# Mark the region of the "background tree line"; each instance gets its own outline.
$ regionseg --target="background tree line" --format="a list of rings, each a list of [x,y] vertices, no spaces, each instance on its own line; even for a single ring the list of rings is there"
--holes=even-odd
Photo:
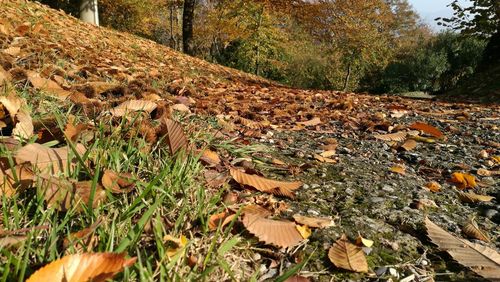
[[[193,0],[99,0],[100,18],[101,24],[148,38],[177,50],[215,62],[269,78],[293,86],[309,88],[388,93],[412,91],[424,91],[437,93],[453,89],[460,82],[472,76],[478,65],[486,69],[498,63],[499,50],[500,0],[474,0],[472,7],[462,8],[456,0],[450,3],[455,12],[451,19],[438,19],[440,23],[455,30],[434,34],[422,21],[406,0]],[[75,14],[74,7],[69,0],[44,0],[44,2]]]

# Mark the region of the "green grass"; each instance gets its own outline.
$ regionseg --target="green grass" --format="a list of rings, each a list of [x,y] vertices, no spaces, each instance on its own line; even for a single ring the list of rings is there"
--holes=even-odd
[[[98,223],[94,235],[97,242],[87,251],[94,252],[125,252],[130,256],[139,258],[134,265],[115,277],[119,281],[174,281],[235,280],[253,276],[256,270],[248,266],[242,266],[245,246],[249,244],[237,234],[231,234],[231,227],[210,232],[206,221],[210,215],[225,210],[221,200],[225,191],[206,189],[202,175],[203,167],[198,160],[198,154],[187,154],[183,156],[171,156],[163,139],[149,145],[133,128],[135,123],[102,118],[98,120],[93,131],[93,139],[85,144],[88,153],[77,157],[78,163],[58,177],[75,181],[91,180],[93,184],[91,196],[94,192],[104,169],[132,173],[136,180],[133,192],[126,194],[111,194],[108,190],[105,202],[93,208],[87,203],[74,204],[70,210],[63,212],[48,206],[44,199],[44,185],[37,180],[32,187],[11,197],[2,196],[0,227],[4,230],[13,231],[23,229],[28,231],[17,234],[25,240],[17,244],[0,248],[0,281],[23,281],[40,267],[63,256],[83,252],[78,247],[78,242],[74,242],[67,248],[63,248],[63,241],[69,234]],[[70,113],[78,120],[85,122],[90,121],[75,108],[39,94],[31,95],[26,91],[18,94],[29,102],[35,120],[51,119],[56,121],[56,127],[63,130]],[[199,122],[206,122],[210,127],[211,121],[193,117],[182,121],[190,136],[192,143],[219,148],[237,157],[247,156],[259,148],[255,146],[240,146],[231,141],[220,142],[207,131],[194,130]],[[167,235],[178,237],[182,235],[187,236],[188,244],[176,256],[167,257],[169,243],[162,239]],[[13,162],[13,153],[0,143],[0,153]],[[188,266],[189,257],[198,259],[196,265]],[[65,145],[57,142],[51,142],[44,145],[57,147]],[[232,251],[235,246],[240,246],[237,256]],[[24,143],[36,142],[35,138]],[[36,109],[46,109],[42,113]]]

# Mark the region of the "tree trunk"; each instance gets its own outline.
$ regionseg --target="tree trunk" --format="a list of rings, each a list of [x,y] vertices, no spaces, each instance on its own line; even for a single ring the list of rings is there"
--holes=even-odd
[[[196,0],[184,0],[183,13],[182,33],[183,39],[183,50],[185,54],[193,55],[193,28],[194,12],[195,4]]]
[[[349,62],[348,64],[347,71],[344,81],[344,85],[343,90],[345,92],[347,92],[351,73],[351,63]]]
[[[81,0],[80,9],[80,19],[85,22],[97,25],[99,25],[98,6],[97,0]]]
[[[490,67],[499,66],[500,64],[500,27],[495,34],[491,37],[483,53],[483,57],[481,63],[480,63],[478,68],[480,71],[489,69]]]

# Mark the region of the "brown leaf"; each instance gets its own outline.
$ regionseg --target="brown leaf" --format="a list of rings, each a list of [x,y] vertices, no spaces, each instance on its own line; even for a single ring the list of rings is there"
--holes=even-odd
[[[405,171],[406,168],[404,166],[396,165],[398,166],[394,166],[389,169],[390,171],[398,174],[405,175],[406,172]]]
[[[101,179],[101,183],[105,189],[111,190],[114,193],[128,193],[134,188],[135,184],[134,177],[129,173],[117,173],[111,170],[105,170]]]
[[[18,245],[27,240],[29,238],[26,236],[7,236],[5,237],[0,237],[0,249],[7,249],[14,246]]]
[[[208,226],[210,231],[216,230],[220,223],[222,221],[227,217],[227,213],[226,212],[222,212],[220,213],[214,214],[209,217],[208,222]]]
[[[443,138],[444,136],[444,134],[438,129],[437,128],[425,123],[417,122],[415,122],[408,127],[415,130],[419,130],[428,134],[434,137],[439,138]]]
[[[406,138],[408,134],[407,132],[401,131],[400,132],[388,134],[382,134],[374,135],[374,138],[385,141],[404,141]]]
[[[167,118],[163,118],[161,121],[161,126],[160,133],[166,135],[171,154],[173,155],[177,153],[180,149],[187,149],[188,141],[183,131],[181,124],[177,122]]]
[[[480,195],[476,194],[473,192],[458,192],[458,195],[459,197],[463,202],[470,203],[489,202],[495,198],[495,197],[484,195]]]
[[[69,282],[90,281],[104,281],[111,278],[118,273],[122,271],[126,267],[132,266],[135,262],[137,258],[126,259],[124,253],[120,254],[110,253],[85,253],[81,254],[68,255],[49,264],[40,269],[28,278],[27,282],[37,282],[48,281],[61,282],[65,281]]]
[[[95,231],[100,224],[98,220],[97,222],[91,225],[91,226],[70,234],[63,241],[63,248],[66,249],[72,245],[74,245],[79,250],[91,251],[97,244],[98,239],[94,235]]]
[[[181,112],[186,113],[191,113],[191,112],[188,106],[187,106],[183,104],[176,104],[171,107],[172,110]]]
[[[356,272],[368,272],[368,266],[366,258],[363,249],[349,242],[346,236],[342,235],[340,239],[336,241],[329,251],[328,256],[330,260],[336,267]]]
[[[73,182],[67,180],[50,177],[50,178],[42,180],[42,188],[47,205],[61,211],[67,211],[74,208],[77,212],[82,210],[82,204],[88,205],[89,203],[92,192],[92,181],[85,181],[73,183]],[[99,204],[105,200],[106,194],[102,187],[97,183],[93,197],[92,208],[96,208]]]
[[[15,155],[16,162],[20,164],[28,162],[34,167],[35,172],[41,172],[41,173],[54,175],[59,173],[63,173],[67,172],[69,167],[73,166],[75,157],[73,152],[69,147],[65,147],[52,149],[36,143],[32,143],[25,146],[18,150]],[[81,144],[75,144],[76,153],[82,156],[86,151],[85,147]]]
[[[428,183],[424,186],[427,188],[432,192],[440,192],[441,188],[441,185],[437,182],[433,181]]]
[[[404,142],[406,143],[403,143],[400,147],[404,149],[406,151],[410,151],[416,148],[417,144],[417,142],[416,141],[412,139],[409,139]]]
[[[331,227],[335,226],[335,223],[333,219],[327,218],[310,217],[299,215],[300,214],[295,214],[294,216],[293,214],[293,219],[298,223],[304,225],[306,225],[313,228],[324,228]]]
[[[500,279],[500,254],[496,251],[488,247],[478,244],[470,242],[467,240],[458,238],[450,234],[428,219],[426,217],[425,222],[428,235],[431,240],[435,244],[441,249],[447,252],[457,261],[461,264],[469,268],[484,278],[496,281]]]
[[[333,159],[316,154],[314,154],[314,158],[319,161],[325,163],[336,163],[337,161]]]
[[[251,186],[260,191],[274,194],[281,195],[293,198],[294,194],[293,191],[296,190],[302,186],[302,182],[286,182],[267,179],[256,175],[247,174],[237,169],[230,167],[230,173],[234,180],[240,184],[247,185]]]
[[[221,163],[221,159],[220,159],[218,154],[215,152],[208,149],[204,150],[200,159],[202,162],[204,164],[210,167],[216,166],[220,164]]]
[[[461,189],[472,188],[476,187],[477,185],[475,179],[475,177],[471,175],[463,173],[456,172],[452,174],[450,179],[448,180],[451,182],[455,184],[456,184],[457,188]]]
[[[209,170],[205,171],[204,176],[208,186],[213,188],[217,188],[221,186],[225,183],[227,182],[228,176],[228,175],[224,173],[220,173],[215,170]]]
[[[471,221],[471,222],[464,226],[462,230],[468,237],[480,240],[487,242],[490,242],[490,240],[486,234],[481,231],[477,225],[477,223],[472,220]]]
[[[314,126],[318,125],[322,123],[321,119],[318,117],[316,117],[312,119],[304,122],[297,122],[298,125],[309,126]]]
[[[76,142],[79,137],[81,133],[89,128],[89,126],[85,124],[79,124],[73,125],[73,123],[71,121],[67,123],[64,132],[64,136],[69,140]]]
[[[312,281],[308,278],[303,276],[297,275],[290,277],[286,280],[283,282],[309,282]]]
[[[118,117],[129,115],[135,112],[142,111],[149,113],[156,109],[157,105],[157,104],[151,101],[147,100],[129,100],[124,102],[116,107],[110,110],[110,112],[113,116]]]
[[[271,212],[265,208],[259,205],[248,205],[242,208],[242,214],[250,214],[261,217],[267,217],[273,214]]]
[[[71,92],[67,91],[62,88],[55,82],[49,79],[42,78],[38,73],[31,71],[27,71],[27,73],[28,79],[35,89],[40,90],[51,96],[64,100],[69,96],[71,95]]]
[[[244,214],[242,222],[246,229],[257,237],[262,242],[284,248],[294,246],[300,243],[303,239],[296,227],[296,224],[290,221],[285,221],[268,219],[255,214],[248,212]]]
[[[34,179],[34,175],[32,171],[23,165],[18,165],[13,168],[4,170],[0,168],[0,196],[4,195],[7,197],[9,197],[20,191],[29,187],[32,185]]]

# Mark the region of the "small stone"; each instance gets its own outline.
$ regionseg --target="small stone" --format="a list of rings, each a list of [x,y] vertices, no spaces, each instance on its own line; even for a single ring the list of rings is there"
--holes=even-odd
[[[393,188],[389,185],[384,185],[382,188],[382,190],[387,192],[389,193],[393,193],[395,191],[394,188]]]
[[[313,215],[318,216],[321,214],[317,211],[312,209],[308,209],[307,212],[307,213]]]
[[[484,212],[484,216],[488,218],[489,219],[491,219],[495,217],[499,212],[497,210],[493,209],[488,209]]]
[[[365,254],[368,255],[372,252],[373,249],[369,247],[363,247],[362,249]]]
[[[346,194],[353,196],[351,195],[353,195],[355,191],[352,189],[348,188],[344,190]]]
[[[422,261],[420,263],[421,266],[428,266],[429,265],[429,261],[425,259],[422,259]]]
[[[369,199],[371,200],[370,201],[373,203],[377,203],[384,202],[385,200],[385,198],[379,197],[373,197]]]
[[[388,268],[384,266],[380,267],[377,267],[375,270],[375,272],[377,276],[381,276],[385,274],[386,273]]]
[[[414,275],[416,274],[412,274],[398,281],[401,282],[409,282],[414,281],[416,276]]]
[[[303,189],[309,189],[310,187],[311,186],[307,184],[303,184]]]
[[[394,268],[389,268],[389,274],[394,277],[398,278],[399,276],[399,275],[398,271]]]
[[[311,188],[315,189],[320,187],[320,185],[318,184],[311,184]]]

